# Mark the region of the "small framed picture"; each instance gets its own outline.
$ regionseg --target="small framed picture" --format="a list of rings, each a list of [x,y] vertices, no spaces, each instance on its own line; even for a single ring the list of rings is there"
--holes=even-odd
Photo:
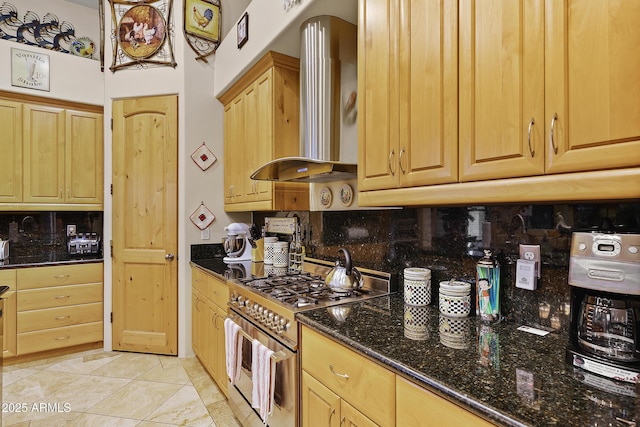
[[[28,51],[14,48],[11,48],[11,68],[12,78],[11,82],[12,86],[27,88],[45,91],[49,91],[50,78],[49,71],[49,55],[37,52]]]
[[[239,50],[248,40],[248,14],[246,11],[239,21],[237,25],[237,45]]]

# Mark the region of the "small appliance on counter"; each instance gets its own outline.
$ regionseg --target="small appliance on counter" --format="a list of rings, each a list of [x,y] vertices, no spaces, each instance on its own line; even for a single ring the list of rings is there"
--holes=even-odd
[[[227,255],[222,260],[227,263],[236,263],[244,261],[251,261],[251,250],[252,246],[249,240],[250,238],[250,226],[244,223],[231,223],[223,229],[227,232],[227,236],[223,240],[223,246]]]
[[[6,260],[8,259],[10,255],[9,250],[9,240],[4,240],[0,239],[0,261]]]
[[[72,235],[68,237],[67,246],[67,251],[69,255],[98,255],[100,252],[101,237],[96,233],[92,232],[87,232],[85,233],[79,233],[76,235]]]
[[[566,354],[567,360],[572,365],[611,379],[633,383],[640,383],[640,234],[623,234],[596,232],[574,232],[572,236],[569,270],[569,284],[571,288],[571,321],[569,335],[569,343]]]

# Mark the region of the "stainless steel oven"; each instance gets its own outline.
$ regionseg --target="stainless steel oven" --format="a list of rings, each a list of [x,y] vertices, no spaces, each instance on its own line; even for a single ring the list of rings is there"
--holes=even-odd
[[[229,404],[236,416],[244,426],[254,426],[259,427],[264,425],[257,413],[252,408],[251,401],[253,385],[252,380],[252,340],[258,340],[274,352],[273,356],[276,360],[273,414],[268,417],[268,425],[276,427],[295,427],[296,423],[297,401],[296,379],[297,371],[297,362],[296,353],[275,339],[234,311],[228,316],[241,327],[240,338],[242,342],[242,361],[240,378],[235,385],[229,384]]]
[[[252,341],[257,340],[274,352],[276,360],[273,414],[268,417],[268,425],[274,427],[294,427],[299,425],[298,326],[295,317],[296,313],[306,310],[333,306],[344,303],[388,294],[391,290],[389,274],[360,268],[364,283],[361,290],[349,292],[337,292],[328,288],[324,282],[326,275],[335,264],[327,261],[304,258],[304,272],[279,275],[256,276],[229,281],[230,294],[229,309],[229,317],[240,326],[240,336],[242,340],[242,366],[240,380],[234,385],[229,384],[229,403],[236,416],[245,427],[258,427],[264,425],[258,413],[252,409],[251,398],[253,389],[251,368],[252,364]]]

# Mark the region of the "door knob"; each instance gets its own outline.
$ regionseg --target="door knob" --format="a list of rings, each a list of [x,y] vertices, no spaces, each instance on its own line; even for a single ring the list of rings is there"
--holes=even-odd
[[[166,260],[173,261],[174,259],[174,254],[170,253],[168,254],[166,254],[165,257]]]

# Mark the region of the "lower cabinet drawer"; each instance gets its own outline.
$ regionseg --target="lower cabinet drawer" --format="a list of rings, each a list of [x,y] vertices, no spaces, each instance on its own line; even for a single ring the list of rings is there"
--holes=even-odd
[[[58,307],[97,302],[102,302],[103,298],[103,283],[93,283],[95,284],[71,285],[45,288],[41,289],[19,290],[17,300],[17,308],[18,312],[24,311]]]
[[[29,332],[87,323],[98,322],[103,319],[103,303],[92,303],[55,308],[35,310],[20,312],[17,316],[17,333]]]
[[[302,368],[314,377],[322,380],[323,384],[377,424],[383,426],[395,425],[395,374],[374,362],[306,327],[303,327],[301,344]]]
[[[48,329],[43,331],[20,333],[17,336],[17,347],[18,355],[26,354],[66,347],[82,344],[103,341],[103,321],[59,328]]]

